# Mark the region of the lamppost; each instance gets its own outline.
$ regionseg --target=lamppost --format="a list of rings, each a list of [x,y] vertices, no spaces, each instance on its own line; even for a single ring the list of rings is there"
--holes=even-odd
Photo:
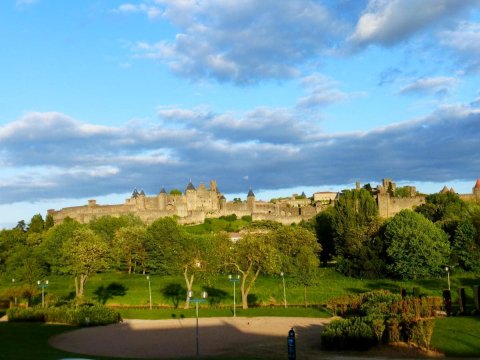
[[[280,274],[282,278],[283,286],[284,303],[284,307],[287,308],[286,291],[284,276],[284,274],[282,271]]]
[[[17,298],[16,293],[15,291],[14,301],[14,305],[17,306]],[[12,280],[13,285],[15,285],[15,280],[13,277]]]
[[[206,291],[202,291],[201,296],[201,298],[193,298],[193,291],[188,291],[188,295],[190,302],[194,302],[196,305],[196,356],[199,357],[199,330],[198,315],[199,303],[201,303],[205,302],[208,296],[208,294]]]
[[[230,273],[228,276],[229,281],[233,283],[233,302],[234,306],[233,307],[234,317],[236,317],[236,283],[239,282],[240,278],[240,275],[238,275],[232,276]]]
[[[42,307],[43,309],[45,305],[44,294],[44,289],[49,286],[47,285],[49,284],[48,280],[46,280],[43,282],[42,283],[39,279],[37,282],[38,288],[39,286],[42,290]]]
[[[149,296],[149,307],[151,311],[152,309],[152,298],[151,287],[150,276],[147,275],[146,278],[148,280]]]
[[[449,272],[450,268],[447,266],[446,265],[445,270],[447,273],[448,289],[450,292],[450,283]]]

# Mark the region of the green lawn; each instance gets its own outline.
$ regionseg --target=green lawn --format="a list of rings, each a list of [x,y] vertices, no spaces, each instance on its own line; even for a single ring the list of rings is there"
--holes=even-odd
[[[411,293],[413,287],[419,287],[421,294],[441,296],[443,290],[446,286],[446,278],[411,281],[396,281],[388,279],[376,280],[355,279],[343,276],[331,268],[321,268],[320,272],[321,276],[319,284],[308,288],[308,300],[309,304],[321,305],[333,297],[354,293],[369,291],[376,289],[387,289],[398,293],[402,287]],[[127,274],[110,272],[96,275],[91,277],[86,284],[86,298],[96,298],[95,291],[102,287],[106,288],[112,284],[116,284],[115,291],[106,294],[105,299],[107,305],[147,306],[149,302],[148,283],[145,276],[138,274]],[[251,296],[256,304],[264,306],[283,306],[283,288],[281,276],[264,276],[259,278],[251,291]],[[226,276],[220,276],[208,285],[209,299],[209,305],[219,307],[231,307],[233,300],[233,287]],[[179,284],[184,287],[183,278],[169,276],[151,275],[152,299],[153,304],[157,306],[173,306],[173,299],[166,297],[162,294],[162,289],[171,284]],[[465,287],[469,303],[473,302],[471,285],[480,284],[480,276],[468,273],[453,275],[451,278],[454,302],[458,298],[456,288]],[[75,292],[72,277],[50,276],[49,281],[49,286],[46,290],[46,294],[53,294],[60,297],[65,297]],[[286,293],[288,305],[303,305],[303,288],[292,285],[292,281],[286,276]],[[194,282],[194,289],[198,294],[206,284],[199,279]],[[0,282],[0,293],[12,283],[3,278]],[[184,298],[183,294],[179,298],[179,307],[183,306]],[[237,285],[237,304],[240,304],[240,292]]]
[[[455,357],[480,357],[480,316],[474,317],[453,317],[437,319],[435,325],[434,333],[432,339],[432,347],[444,353],[448,356]]]
[[[282,317],[315,317],[326,318],[332,316],[322,308],[315,308],[311,307],[307,308],[298,307],[278,308],[279,307],[273,308],[264,307],[262,308],[253,308],[245,310],[237,309],[236,316],[243,317],[271,316]],[[151,310],[147,309],[121,309],[120,311],[122,318],[129,319],[169,319],[195,317],[195,307],[188,310],[180,309],[155,309]],[[213,308],[199,308],[199,317],[233,317],[233,310],[229,308],[221,308],[217,309]]]

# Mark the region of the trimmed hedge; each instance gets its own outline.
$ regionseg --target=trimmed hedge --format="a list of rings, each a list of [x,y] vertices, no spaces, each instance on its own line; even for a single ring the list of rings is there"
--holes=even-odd
[[[372,326],[366,322],[363,318],[356,317],[349,319],[341,319],[333,321],[326,327],[321,336],[322,347],[327,350],[367,350],[377,343],[376,338]]]
[[[29,308],[25,309],[21,308],[12,308],[7,311],[8,319],[11,322],[51,322],[68,324],[72,325],[89,326],[104,325],[118,323],[121,319],[119,313],[112,309],[99,305],[92,306],[84,306],[75,308],[64,306],[47,308],[43,309],[39,308]]]

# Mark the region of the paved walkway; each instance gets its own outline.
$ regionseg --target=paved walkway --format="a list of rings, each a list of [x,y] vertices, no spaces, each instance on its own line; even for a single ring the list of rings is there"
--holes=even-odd
[[[126,320],[122,323],[108,326],[85,328],[57,335],[51,339],[50,344],[55,347],[63,350],[80,354],[96,356],[112,356],[136,358],[157,358],[194,357],[196,353],[195,318],[170,320]],[[260,317],[256,318],[199,318],[199,347],[201,356],[230,355],[272,355],[272,357],[286,358],[287,337],[289,329],[293,326],[297,333],[297,357],[301,359],[308,359],[307,355],[316,353],[319,349],[320,334],[323,327],[329,320],[316,318],[293,318]]]
[[[329,319],[309,318],[295,318],[259,317],[255,318],[199,318],[199,343],[201,356],[247,356],[270,357],[274,359],[287,359],[287,333],[292,327],[296,330],[297,359],[308,360],[318,359],[327,360],[367,360],[373,357],[377,360],[389,360],[421,357],[419,353],[409,348],[393,348],[385,347],[374,349],[365,353],[350,353],[352,354],[326,352],[320,351],[320,334]],[[177,319],[175,320],[126,320],[121,324],[80,329],[58,335],[50,339],[50,344],[59,349],[87,356],[105,356],[158,359],[169,358],[195,357],[196,352],[195,319]]]

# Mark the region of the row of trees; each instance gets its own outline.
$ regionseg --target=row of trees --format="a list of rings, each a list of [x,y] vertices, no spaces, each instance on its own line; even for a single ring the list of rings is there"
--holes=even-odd
[[[415,279],[440,275],[445,266],[470,271],[480,272],[480,204],[463,202],[455,193],[440,193],[427,196],[425,203],[414,210],[404,210],[390,219],[379,219],[374,197],[365,189],[344,191],[335,205],[319,214],[311,224],[323,249],[321,260],[325,263],[334,259],[339,271],[350,276],[373,278],[388,276],[406,279]]]
[[[248,308],[247,298],[259,274],[277,274],[282,271],[306,287],[314,283],[319,264],[318,255],[321,249],[313,233],[302,227],[285,226],[272,222],[253,223],[240,240],[232,242],[226,232],[195,235],[188,232],[172,218],[160,218],[147,227],[135,216],[124,216],[117,218],[106,216],[92,221],[88,224],[81,224],[71,219],[67,219],[56,226],[33,226],[40,217],[36,215],[28,227],[2,231],[0,235],[0,248],[2,252],[1,269],[12,277],[34,288],[37,280],[49,274],[73,275],[76,297],[83,297],[85,285],[92,274],[109,269],[121,270],[130,273],[156,273],[168,275],[182,275],[187,291],[191,290],[195,280],[200,278],[205,282],[223,272],[232,272],[240,275],[240,286],[243,307]],[[189,308],[189,299],[187,295],[185,308]]]

